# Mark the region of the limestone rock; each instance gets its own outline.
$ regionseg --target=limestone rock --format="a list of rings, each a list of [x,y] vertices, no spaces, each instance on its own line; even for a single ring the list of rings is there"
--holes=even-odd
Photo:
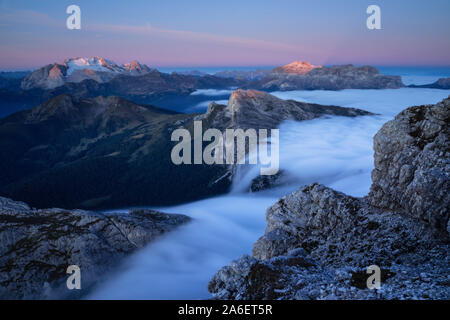
[[[371,201],[374,206],[392,209],[402,209],[410,215],[419,218],[440,230],[446,230],[449,218],[450,198],[450,143],[449,139],[450,107],[450,99],[448,98],[439,103],[431,106],[410,107],[403,111],[392,120],[385,124],[379,132],[374,136],[374,153],[375,167],[372,173]]]
[[[78,298],[86,295],[93,286],[124,257],[158,237],[189,221],[189,217],[183,215],[167,214],[151,210],[132,210],[128,213],[108,214],[78,210],[50,209],[37,210],[29,208],[26,204],[0,197],[0,299],[37,299]],[[66,279],[70,276],[66,272],[69,265],[78,265],[81,270],[81,290],[67,290]]]

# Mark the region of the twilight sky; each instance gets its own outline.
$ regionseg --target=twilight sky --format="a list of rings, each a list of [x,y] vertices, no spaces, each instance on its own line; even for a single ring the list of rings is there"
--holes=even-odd
[[[35,68],[49,63],[60,62],[69,57],[79,57],[102,56],[123,64],[134,59],[154,67],[203,66],[260,66],[285,64],[294,60],[305,60],[313,63],[326,65],[347,63],[381,65],[423,65],[450,66],[450,0],[339,0],[228,0],[224,1],[208,0],[69,0],[0,0],[0,70],[11,70]],[[381,6],[382,30],[367,30],[366,25],[366,9],[371,3]],[[74,3],[81,7],[81,30],[67,30],[66,25],[66,7]]]

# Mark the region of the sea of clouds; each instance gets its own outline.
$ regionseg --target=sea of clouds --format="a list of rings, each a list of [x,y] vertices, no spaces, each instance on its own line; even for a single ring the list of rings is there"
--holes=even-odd
[[[193,218],[193,222],[151,244],[127,260],[120,270],[110,276],[90,297],[96,299],[196,299],[209,298],[207,284],[212,275],[220,268],[245,253],[250,253],[252,245],[265,230],[265,210],[283,195],[303,185],[318,182],[355,196],[362,196],[368,193],[371,182],[370,173],[373,168],[372,138],[383,124],[408,106],[435,103],[450,95],[450,90],[418,89],[405,88],[390,90],[299,91],[272,93],[281,98],[315,103],[362,108],[378,115],[352,118],[342,117],[330,117],[301,122],[287,121],[280,126],[280,169],[285,171],[291,178],[290,183],[280,188],[259,193],[247,193],[251,180],[259,174],[258,166],[240,173],[235,180],[230,194],[179,206],[159,209],[167,212],[187,214]]]

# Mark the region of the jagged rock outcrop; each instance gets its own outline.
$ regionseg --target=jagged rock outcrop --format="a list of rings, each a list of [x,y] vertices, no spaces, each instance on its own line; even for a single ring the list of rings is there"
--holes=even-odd
[[[29,90],[34,88],[49,89],[57,87],[62,85],[65,83],[64,78],[67,74],[67,66],[56,64],[49,64],[35,71],[28,75],[23,79],[21,84],[21,88],[25,90]]]
[[[448,299],[450,295],[448,287],[449,271],[449,235],[443,226],[448,226],[448,210],[450,203],[447,195],[450,170],[448,148],[448,126],[449,98],[435,105],[408,108],[381,129],[375,138],[375,167],[371,194],[364,198],[355,198],[317,184],[302,188],[281,199],[266,211],[266,232],[254,245],[252,257],[244,256],[218,271],[210,281],[208,288],[215,298],[224,299]],[[369,290],[366,285],[367,275],[366,268],[374,264],[381,268],[382,281],[381,290]],[[408,161],[410,171],[398,169],[405,166]],[[401,178],[408,173],[409,180]],[[442,193],[436,188],[444,188]]]
[[[398,114],[395,119],[386,123],[374,137],[374,152],[375,168],[372,173],[372,183],[370,197],[373,205],[386,208],[403,210],[412,216],[422,219],[437,229],[446,230],[449,218],[450,198],[450,131],[449,127],[450,119],[450,99],[448,98],[435,105],[412,107],[405,110]]]
[[[137,249],[142,247],[156,238],[191,220],[185,215],[169,214],[151,210],[132,210],[128,213],[108,214],[78,210],[50,209],[36,210],[23,203],[0,197],[0,299],[35,299],[78,298],[87,294],[94,285],[124,257]],[[78,265],[81,270],[81,290],[68,290],[66,284],[68,276],[66,272],[69,265]]]
[[[144,64],[140,64],[138,61],[134,60],[130,63],[127,63],[123,65],[123,68],[133,75],[140,75],[145,74],[149,72],[151,72],[152,69],[148,67],[148,66]]]
[[[366,115],[371,115],[372,113],[359,109],[334,106],[329,106],[299,102],[292,100],[283,100],[265,92],[250,89],[246,90],[238,89],[232,93],[226,107],[213,102],[209,107],[206,114],[200,117],[210,123],[212,127],[219,128],[240,128],[244,129],[251,128],[257,129],[262,128],[268,129],[277,128],[282,121],[289,120],[309,120],[323,116],[347,116],[352,117]]]
[[[313,68],[305,74],[281,73],[272,73],[260,80],[256,80],[249,83],[246,87],[260,90],[271,91],[279,90],[283,91],[296,90],[331,90],[354,89],[375,89],[398,88],[405,86],[402,82],[401,77],[384,75],[380,74],[376,68],[369,66],[356,67],[352,65],[343,65],[339,66]]]

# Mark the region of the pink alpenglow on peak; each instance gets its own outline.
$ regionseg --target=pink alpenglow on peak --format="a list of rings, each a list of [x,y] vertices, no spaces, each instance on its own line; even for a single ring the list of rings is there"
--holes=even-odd
[[[138,61],[134,60],[130,63],[127,63],[123,65],[123,68],[132,73],[138,73],[136,74],[147,73],[151,71],[151,69],[146,65],[141,65]]]
[[[323,67],[320,65],[316,66],[309,63],[309,62],[298,60],[280,67],[275,68],[273,71],[275,73],[286,73],[291,74],[304,75],[306,74],[313,69]]]

